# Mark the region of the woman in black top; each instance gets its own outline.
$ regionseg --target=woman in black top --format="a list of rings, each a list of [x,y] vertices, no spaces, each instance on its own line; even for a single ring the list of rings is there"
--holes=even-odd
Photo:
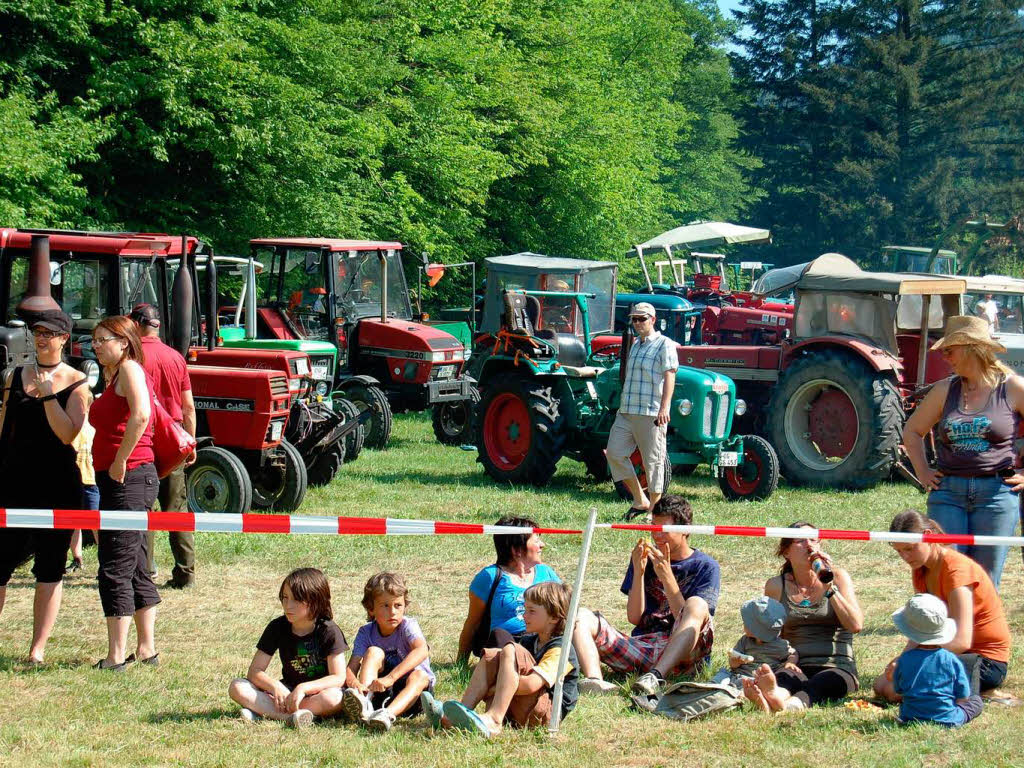
[[[58,309],[39,314],[31,324],[37,360],[35,364],[14,369],[4,380],[3,404],[0,408],[0,506],[10,510],[18,508],[77,509],[81,507],[82,489],[76,451],[71,445],[85,422],[90,397],[84,374],[61,361],[62,351],[72,328],[71,318]],[[27,661],[31,666],[42,663],[46,644],[58,614],[62,596],[62,583],[72,530],[7,528],[0,530],[0,612],[3,608],[7,585],[15,568],[30,557],[34,558],[32,572],[36,579],[34,606],[33,636]]]

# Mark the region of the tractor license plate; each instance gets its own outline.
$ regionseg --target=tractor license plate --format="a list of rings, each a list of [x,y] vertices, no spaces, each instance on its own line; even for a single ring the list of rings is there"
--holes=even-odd
[[[718,461],[719,466],[724,467],[736,467],[739,463],[739,453],[737,452],[724,451],[719,454]]]
[[[455,365],[443,365],[438,368],[437,379],[449,379],[453,377],[455,373]]]
[[[283,423],[279,421],[275,421],[271,423],[271,441],[274,442],[281,440],[283,432]]]
[[[314,364],[312,367],[312,378],[317,381],[328,379],[329,363],[325,362],[321,364]]]

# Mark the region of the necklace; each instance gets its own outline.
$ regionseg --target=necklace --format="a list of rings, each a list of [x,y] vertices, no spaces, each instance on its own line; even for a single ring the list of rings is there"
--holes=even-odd
[[[34,365],[38,368],[45,369],[52,369],[57,367],[61,365],[61,360],[53,364],[44,364],[37,361]]]

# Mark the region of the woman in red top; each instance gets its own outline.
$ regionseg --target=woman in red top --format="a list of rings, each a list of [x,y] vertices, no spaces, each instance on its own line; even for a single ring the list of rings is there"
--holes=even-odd
[[[985,570],[972,559],[950,547],[929,542],[891,544],[911,569],[914,592],[932,594],[947,603],[950,618],[956,621],[957,631],[952,641],[943,647],[962,658],[968,664],[974,665],[976,656],[980,691],[995,699],[1005,698],[995,690],[1005,680],[1011,647],[1011,636],[1001,600],[992,581]],[[906,533],[944,533],[940,525],[915,510],[905,510],[892,520],[890,531]],[[898,701],[891,678],[892,663],[874,683],[876,693],[893,701]]]
[[[159,488],[153,453],[152,394],[142,367],[143,353],[136,327],[126,316],[104,318],[93,331],[93,348],[104,370],[106,388],[90,409],[89,421],[95,429],[93,445],[93,462],[103,510],[151,510]],[[158,664],[154,635],[156,610],[160,597],[147,569],[146,537],[143,531],[100,531],[98,585],[108,631],[108,655],[94,666],[100,669],[123,670],[128,662],[138,661],[154,665]],[[129,628],[134,615],[138,643],[136,653],[126,659],[125,654]]]

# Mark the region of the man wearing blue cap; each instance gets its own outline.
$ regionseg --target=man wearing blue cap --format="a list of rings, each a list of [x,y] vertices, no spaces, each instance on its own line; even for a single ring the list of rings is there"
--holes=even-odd
[[[613,481],[623,481],[632,496],[632,506],[629,517],[651,509],[665,491],[663,467],[665,462],[667,425],[669,421],[669,409],[675,385],[675,374],[679,366],[675,343],[655,329],[655,309],[649,302],[639,302],[631,308],[629,317],[637,338],[630,349],[619,409],[609,435],[606,454]],[[648,483],[647,494],[641,488],[629,458],[639,447]]]

